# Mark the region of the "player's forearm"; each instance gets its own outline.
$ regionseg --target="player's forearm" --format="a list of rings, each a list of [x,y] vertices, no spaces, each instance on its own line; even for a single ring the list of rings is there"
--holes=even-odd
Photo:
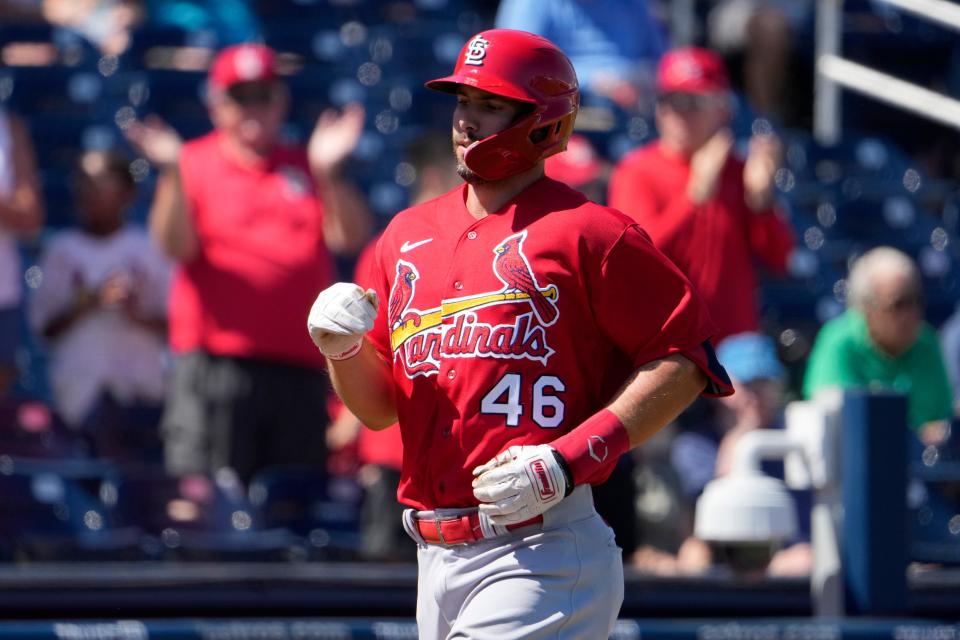
[[[602,483],[609,475],[618,458],[623,454],[647,440],[671,421],[703,390],[706,382],[705,374],[692,362],[677,354],[651,362],[638,369],[609,405],[551,443],[551,447],[559,454],[567,481],[567,494],[576,485]]]
[[[171,167],[163,170],[158,181],[149,217],[149,228],[151,237],[166,254],[175,260],[183,262],[191,260],[198,251],[198,241],[195,227],[187,207],[178,167]]]
[[[693,362],[681,355],[673,355],[647,364],[637,370],[607,408],[619,418],[628,434],[630,446],[634,447],[646,441],[678,416],[703,390],[706,384],[706,375]]]
[[[324,217],[323,228],[325,241],[328,249],[337,254],[347,254],[355,252],[361,248],[369,237],[372,225],[372,217],[365,198],[357,189],[338,174],[322,174],[316,173],[315,177],[320,184],[324,206]]]
[[[377,430],[385,428],[397,422],[397,414],[389,368],[369,342],[364,341],[362,349],[357,355],[346,360],[328,360],[328,368],[333,386],[338,395],[350,411],[367,427]]]

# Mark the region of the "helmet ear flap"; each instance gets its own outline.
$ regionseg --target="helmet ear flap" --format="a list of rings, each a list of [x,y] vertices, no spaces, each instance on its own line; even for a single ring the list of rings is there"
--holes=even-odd
[[[559,119],[555,121],[533,129],[530,134],[529,138],[532,144],[545,149],[563,140],[563,147],[558,150],[562,151],[566,146],[565,138],[569,138],[570,133],[572,133],[572,121],[567,123],[566,119]],[[565,130],[569,127],[569,131]]]

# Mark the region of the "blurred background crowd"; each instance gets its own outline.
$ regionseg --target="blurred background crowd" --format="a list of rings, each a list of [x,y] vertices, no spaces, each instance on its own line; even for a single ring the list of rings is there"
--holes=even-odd
[[[335,401],[303,324],[313,295],[333,280],[365,281],[376,235],[396,212],[459,185],[450,144],[451,100],[423,89],[423,81],[447,74],[467,37],[492,26],[525,29],[551,38],[571,57],[582,86],[582,107],[568,151],[547,161],[547,174],[633,216],[706,297],[719,328],[715,345],[739,392],[724,401],[699,401],[653,441],[622,461],[610,481],[594,493],[631,564],[655,575],[697,575],[720,570],[708,544],[694,536],[694,507],[707,482],[728,472],[736,439],[751,430],[783,428],[784,405],[829,386],[891,388],[908,395],[911,461],[929,466],[956,459],[951,428],[960,401],[960,251],[960,135],[944,126],[848,93],[843,99],[842,141],[825,147],[812,137],[815,3],[810,0],[94,0],[0,0],[0,529],[0,560],[412,560],[416,548],[402,531],[395,495],[402,445],[396,427],[373,435]],[[843,54],[955,98],[960,96],[960,40],[948,29],[924,22],[877,0],[843,2]],[[960,502],[953,482],[929,483],[911,498],[910,524],[918,542],[960,541]],[[808,496],[796,495],[801,531],[760,571],[801,576],[810,571]],[[915,560],[956,562],[955,553]]]

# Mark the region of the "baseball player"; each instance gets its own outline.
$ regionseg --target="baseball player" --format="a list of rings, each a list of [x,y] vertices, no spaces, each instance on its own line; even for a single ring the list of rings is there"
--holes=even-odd
[[[712,328],[704,307],[683,275],[653,247],[645,233],[623,214],[595,204],[563,184],[544,177],[543,159],[564,149],[573,128],[579,102],[578,82],[568,58],[548,40],[526,32],[496,29],[478,33],[464,46],[452,75],[426,83],[429,88],[457,96],[452,129],[458,171],[465,184],[437,198],[399,213],[390,223],[377,246],[374,290],[340,282],[319,293],[308,318],[309,333],[329,362],[330,377],[343,400],[365,424],[374,428],[400,421],[404,452],[398,499],[405,504],[404,527],[418,545],[419,580],[417,620],[420,638],[521,639],[551,638],[596,640],[609,637],[623,599],[622,560],[611,529],[596,515],[589,485],[605,480],[620,455],[652,436],[700,393],[723,395],[733,392],[708,343]]]

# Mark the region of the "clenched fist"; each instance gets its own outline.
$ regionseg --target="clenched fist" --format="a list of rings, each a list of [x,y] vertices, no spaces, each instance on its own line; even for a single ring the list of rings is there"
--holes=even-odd
[[[308,316],[307,325],[311,338],[324,356],[331,360],[343,360],[357,354],[361,348],[364,334],[372,329],[377,313],[377,295],[372,289],[365,291],[356,284],[340,282],[335,284],[320,292],[313,304]]]
[[[480,501],[479,510],[488,516],[494,525],[508,525],[527,521],[543,513],[564,498],[566,494],[567,478],[554,449],[548,445],[531,446],[512,446],[486,463],[473,469],[473,494]]]

